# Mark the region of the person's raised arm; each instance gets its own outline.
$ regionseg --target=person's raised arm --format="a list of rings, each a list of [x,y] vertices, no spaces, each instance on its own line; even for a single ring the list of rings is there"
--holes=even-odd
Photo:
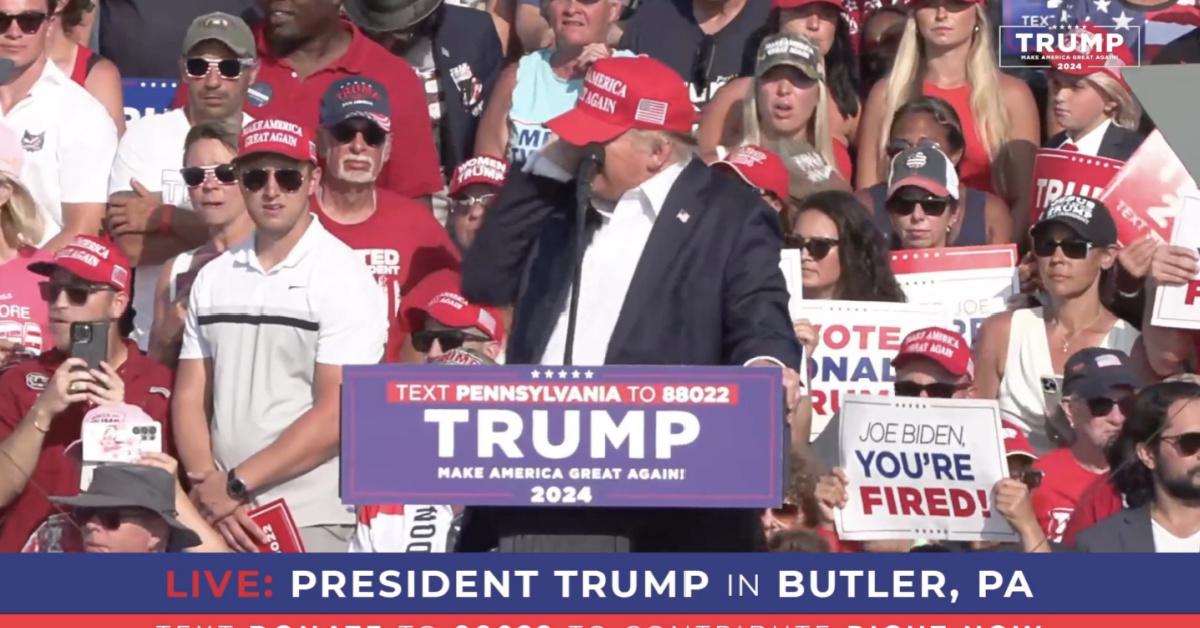
[[[1009,141],[1002,149],[1000,162],[1003,166],[1004,198],[1010,204],[1013,226],[1013,241],[1018,242],[1027,234],[1032,205],[1031,186],[1035,157],[1041,142],[1041,127],[1036,102],[1027,84],[1019,79],[1002,74],[1001,87],[1001,96],[1009,117]]]
[[[890,130],[881,128],[886,111],[886,80],[879,80],[871,89],[866,101],[858,128],[857,141],[858,150],[855,177],[856,187],[860,189],[869,187],[883,180],[885,175],[881,170],[881,158],[879,147],[882,134],[890,133]]]
[[[1145,324],[1141,336],[1150,368],[1161,378],[1185,372],[1190,364],[1195,364],[1195,344],[1192,336],[1194,332]],[[1152,295],[1157,285],[1182,285],[1193,279],[1200,268],[1200,261],[1195,250],[1180,246],[1161,244],[1155,250],[1151,260],[1150,281],[1147,286],[1147,294]],[[1146,298],[1143,320],[1147,322],[1152,320],[1154,298]]]
[[[697,136],[700,157],[708,164],[718,160],[718,147],[732,142],[730,128],[737,129],[739,121],[730,117],[739,114],[741,109],[738,104],[742,102],[753,87],[753,78],[739,78],[731,81],[720,88],[702,111]]]
[[[1002,312],[986,318],[981,325],[975,346],[973,350],[976,367],[975,382],[976,397],[982,399],[998,399],[1000,384],[1004,374],[1004,365],[1007,353],[1012,312]]]
[[[508,117],[511,106],[513,92],[516,82],[517,65],[514,63],[502,70],[499,75],[488,99],[477,129],[474,146],[475,154],[507,159],[509,138]]]
[[[165,470],[175,478],[175,495],[174,504],[178,521],[198,535],[201,541],[200,545],[184,549],[188,553],[227,553],[232,551],[224,539],[203,517],[189,498],[182,485],[178,473],[178,462],[168,454],[151,452],[144,455],[138,460],[139,464],[155,467]]]

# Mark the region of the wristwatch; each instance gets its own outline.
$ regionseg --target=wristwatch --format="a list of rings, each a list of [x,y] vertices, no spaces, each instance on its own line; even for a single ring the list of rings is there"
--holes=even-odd
[[[244,500],[248,499],[248,489],[246,485],[241,479],[237,477],[235,469],[230,469],[227,478],[227,491],[230,496],[238,500]]]

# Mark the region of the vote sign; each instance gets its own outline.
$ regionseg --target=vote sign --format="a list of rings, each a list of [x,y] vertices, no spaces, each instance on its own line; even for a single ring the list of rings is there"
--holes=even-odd
[[[448,503],[466,505],[672,507],[773,507],[782,503],[783,461],[789,441],[784,432],[782,371],[770,368],[614,366],[601,367],[380,365],[345,368],[343,385],[341,475],[343,501],[354,504],[401,503]]]
[[[1125,163],[1119,160],[1085,155],[1077,152],[1043,148],[1038,151],[1034,164],[1034,178],[1031,196],[1033,201],[1030,225],[1034,224],[1049,204],[1063,196],[1078,195],[1097,199]]]

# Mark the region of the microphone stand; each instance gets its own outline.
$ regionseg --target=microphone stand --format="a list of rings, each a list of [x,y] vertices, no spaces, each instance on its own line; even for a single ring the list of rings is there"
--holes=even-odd
[[[568,322],[563,361],[564,366],[573,365],[573,348],[575,337],[586,232],[586,220],[591,198],[590,189],[591,183],[603,164],[604,155],[602,146],[592,143],[583,149],[583,155],[577,170],[575,180],[575,197],[576,203],[575,226],[573,241],[573,279],[568,314]]]

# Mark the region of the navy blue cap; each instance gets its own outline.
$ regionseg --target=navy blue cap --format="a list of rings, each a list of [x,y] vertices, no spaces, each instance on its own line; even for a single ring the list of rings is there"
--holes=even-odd
[[[333,82],[322,97],[320,108],[320,125],[324,128],[328,128],[352,118],[364,118],[376,123],[385,130],[391,130],[389,97],[385,88],[375,81],[360,77],[350,77]]]
[[[1107,396],[1111,389],[1118,387],[1129,387],[1135,391],[1140,388],[1140,382],[1127,355],[1119,350],[1096,347],[1090,347],[1078,351],[1069,358],[1064,366],[1063,392],[1064,396],[1073,396],[1084,399],[1089,399]]]

